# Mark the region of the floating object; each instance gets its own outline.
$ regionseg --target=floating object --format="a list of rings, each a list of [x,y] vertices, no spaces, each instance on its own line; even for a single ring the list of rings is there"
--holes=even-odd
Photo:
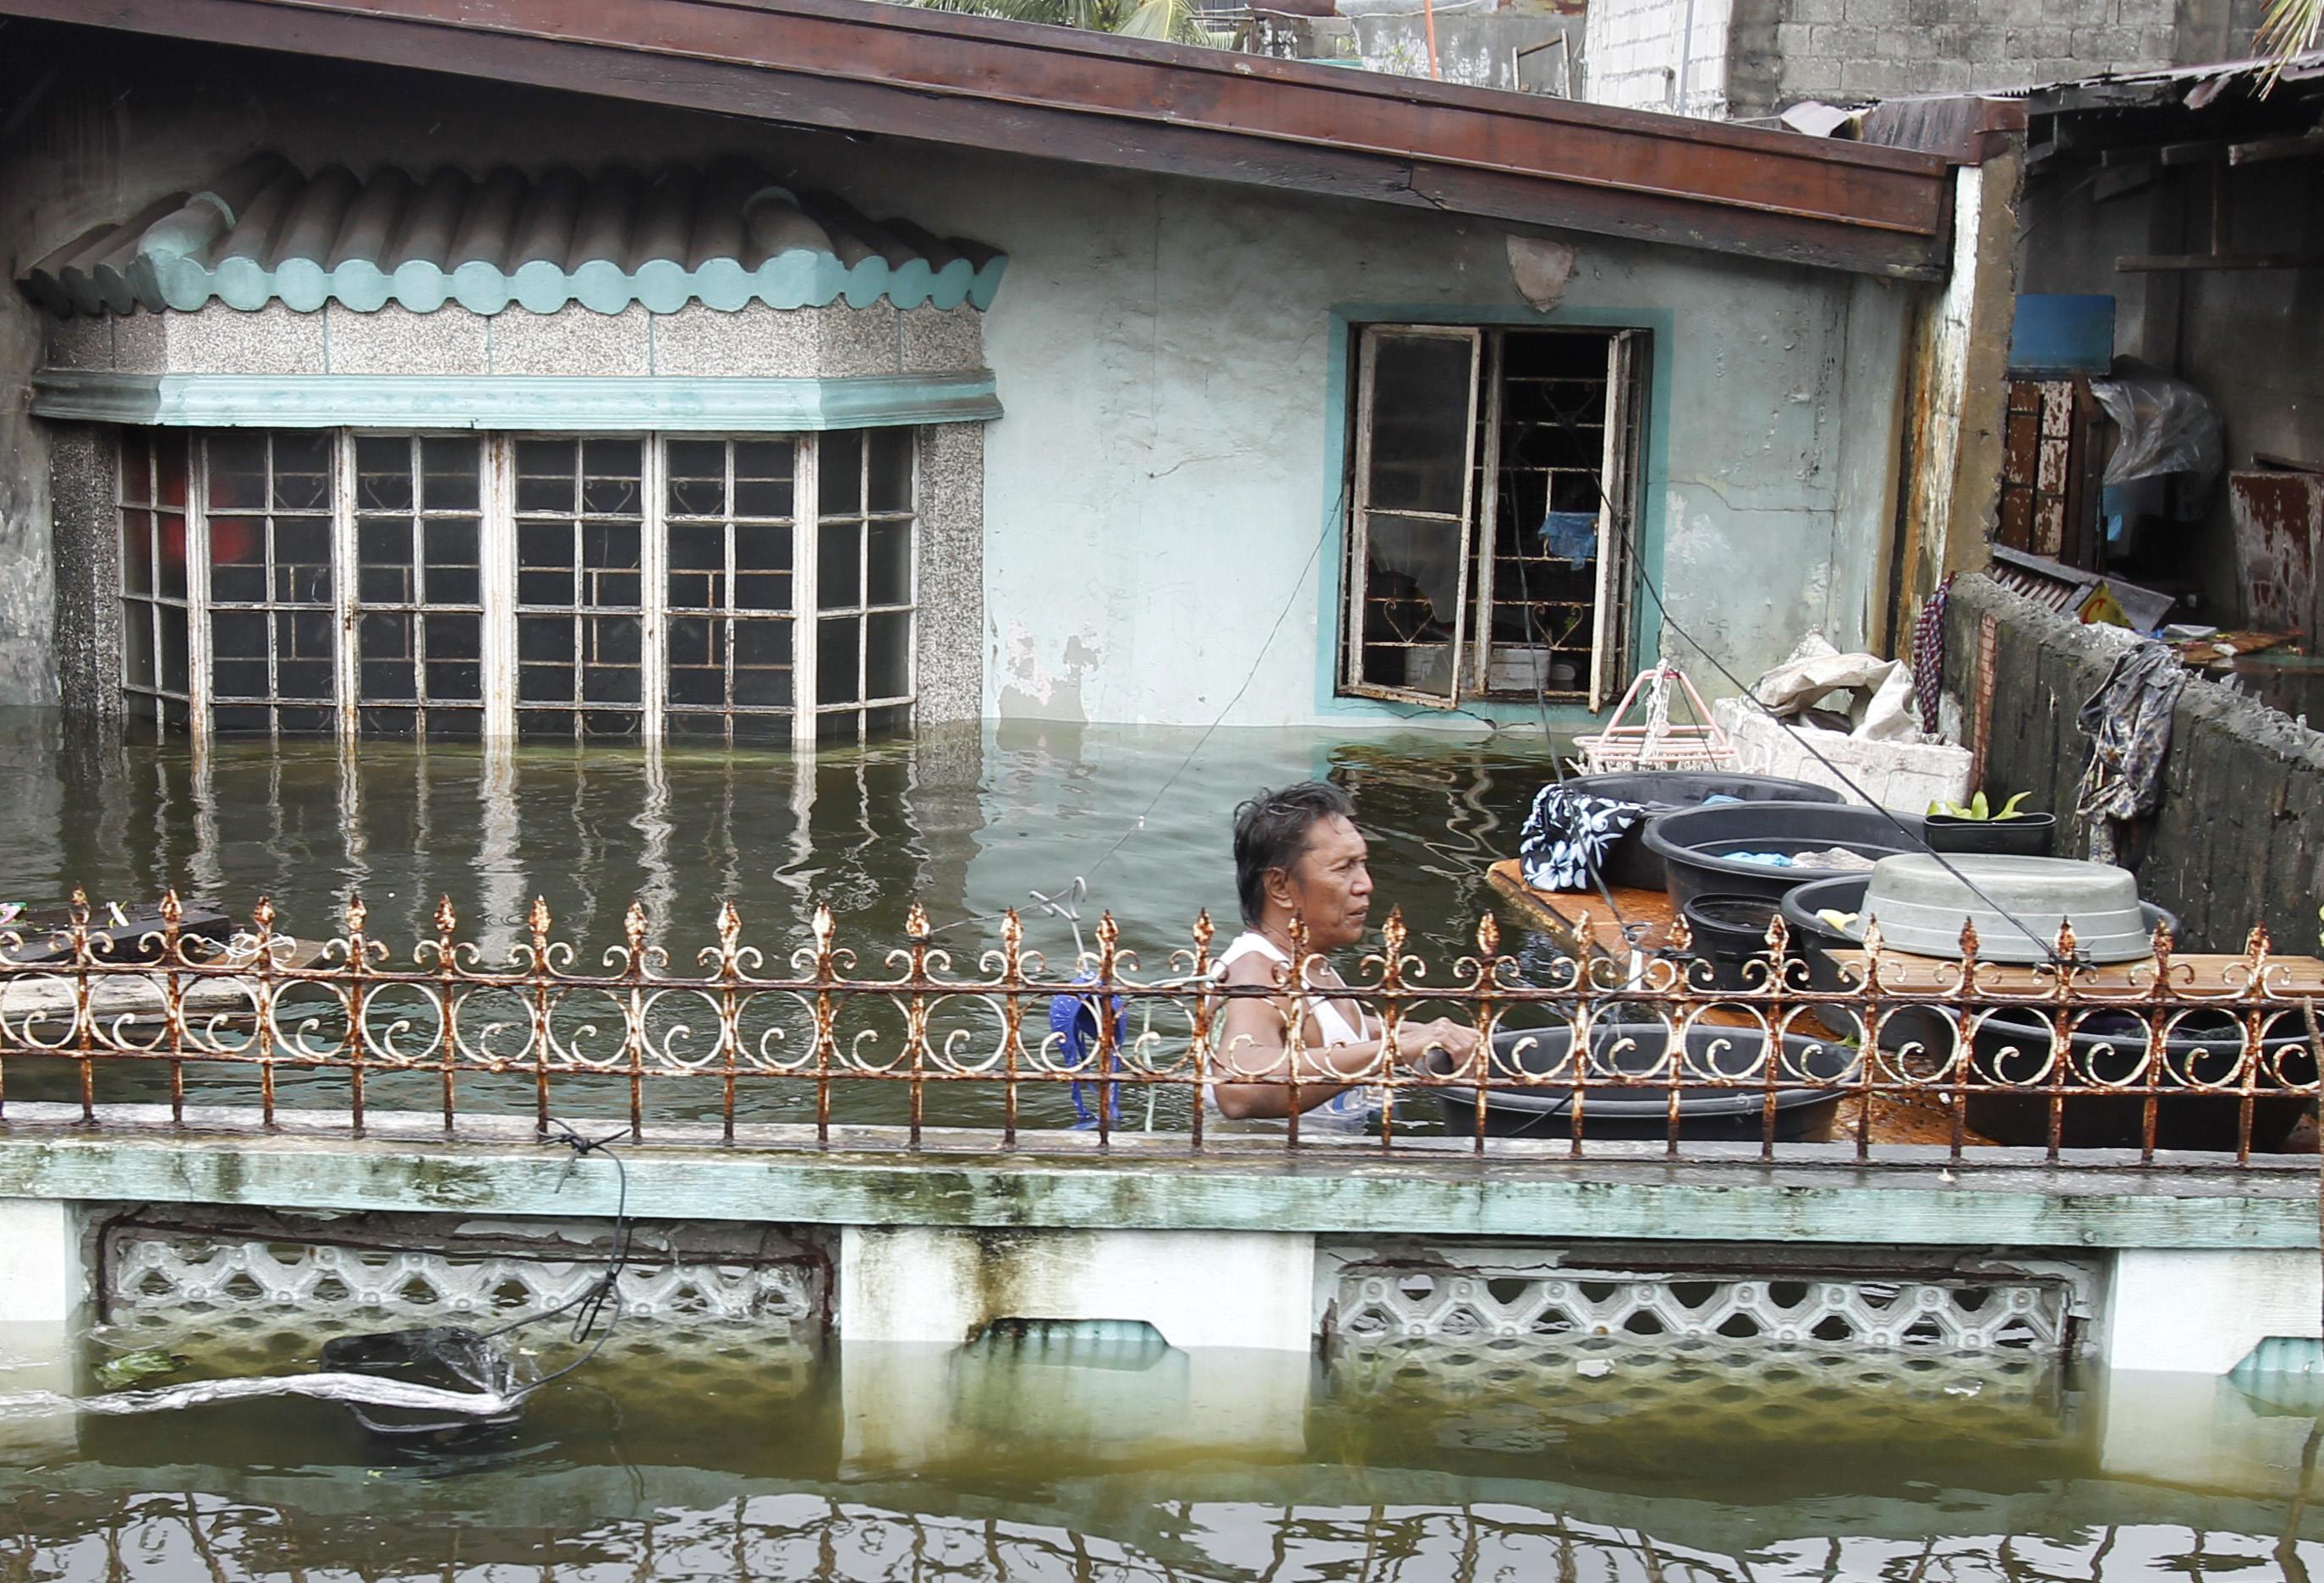
[[[404,1401],[345,1397],[352,1416],[368,1431],[387,1439],[444,1440],[517,1422],[526,1385],[514,1359],[497,1339],[465,1327],[446,1326],[336,1337],[325,1342],[317,1358],[322,1373],[365,1376],[440,1393],[436,1398]]]
[[[1770,801],[1841,802],[1839,791],[1801,780],[1715,770],[1637,770],[1569,778],[1563,785],[1584,795],[1638,805],[1646,810],[1647,823],[1671,813],[1718,801],[1757,802]],[[1668,882],[1663,861],[1645,844],[1643,825],[1627,832],[1605,854],[1599,875],[1609,886],[1662,890]]]
[[[1682,670],[1665,663],[1634,676],[1603,732],[1577,736],[1578,767],[1586,774],[1657,769],[1726,769],[1734,765],[1734,747],[1695,687]],[[1690,722],[1674,722],[1669,718],[1674,702],[1683,702],[1693,716]],[[1634,706],[1641,711],[1641,718],[1632,721]]]
[[[261,980],[253,971],[256,959],[254,937],[244,935],[227,945],[220,962],[237,971],[223,974],[180,968],[176,974],[182,991],[181,1006],[190,1024],[232,1026],[255,1017]],[[0,962],[0,1025],[14,1032],[71,1023],[81,976],[71,968],[69,951],[64,959],[46,961],[34,971],[17,972]],[[159,964],[124,969],[109,966],[113,959],[101,957],[88,973],[89,1016],[98,1023],[137,1022],[165,1017],[169,971]],[[278,971],[309,967],[322,958],[325,944],[278,935],[272,942]],[[277,979],[278,987],[286,989],[296,980]]]
[[[1704,806],[1667,815],[1650,826],[1645,841],[1665,862],[1671,900],[1681,907],[1696,896],[1716,892],[1780,898],[1791,888],[1822,875],[1814,869],[1774,866],[1763,860],[1769,855],[1813,854],[1839,848],[1875,860],[1919,848],[1920,817],[1853,804],[1766,802]]]
[[[1768,1093],[1766,1082],[1766,1035],[1752,1028],[1699,1025],[1687,1030],[1675,1064],[1679,1086],[1677,1136],[1683,1138],[1756,1141],[1761,1137]],[[1593,1081],[1580,1108],[1583,1137],[1662,1140],[1671,1128],[1671,1029],[1663,1022],[1591,1024],[1588,1069]],[[1555,1138],[1571,1137],[1576,1089],[1552,1075],[1571,1070],[1573,1029],[1559,1026],[1499,1031],[1494,1042],[1491,1069],[1507,1081],[1487,1087],[1484,1127],[1488,1137]],[[1780,1042],[1776,1081],[1836,1082],[1849,1077],[1857,1053],[1838,1044],[1789,1035]],[[1844,1091],[1837,1088],[1775,1088],[1775,1138],[1795,1140],[1826,1132]],[[1446,1085],[1434,1090],[1452,1131],[1474,1137],[1477,1122],[1476,1089]],[[1459,1067],[1445,1053],[1435,1050],[1427,1059],[1432,1074],[1450,1077]],[[1598,1086],[1627,1076],[1639,1080],[1637,1087]]]
[[[102,918],[96,908],[85,909],[86,935],[92,959],[103,964],[158,962],[164,924],[159,902],[124,907],[118,903],[104,903]],[[0,972],[8,967],[70,962],[73,957],[71,907],[60,904],[39,908],[18,907],[3,926],[18,939],[14,944],[0,939]],[[233,934],[233,922],[223,909],[199,903],[187,903],[183,906],[178,932],[197,953],[206,945],[224,947]]]
[[[1930,957],[1958,958],[1964,924],[1975,927],[1979,958],[2002,963],[2033,963],[2049,960],[2055,951],[2061,925],[2071,920],[2078,957],[2095,964],[2139,961],[2152,954],[2151,935],[2163,913],[2141,906],[2134,875],[2113,865],[2051,858],[1967,854],[1941,861],[1925,853],[1884,858],[1872,870],[1852,935],[1860,941],[1871,921],[1877,921],[1884,943],[1900,952]]]

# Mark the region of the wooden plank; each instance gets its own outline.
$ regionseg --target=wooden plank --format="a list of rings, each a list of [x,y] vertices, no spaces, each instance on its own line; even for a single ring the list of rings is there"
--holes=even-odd
[[[93,15],[85,0],[0,0],[0,13],[466,75],[790,123],[1037,152],[1043,157],[1416,205],[1917,279],[1942,278],[1950,224],[1950,183],[1945,161],[1928,154],[1242,55],[912,9],[863,0],[113,0]]]

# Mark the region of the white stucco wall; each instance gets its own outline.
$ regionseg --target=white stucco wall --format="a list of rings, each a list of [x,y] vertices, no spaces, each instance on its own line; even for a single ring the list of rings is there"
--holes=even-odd
[[[1006,415],[986,432],[984,700],[990,713],[1067,720],[1208,723],[1250,679],[1228,721],[1260,726],[1411,713],[1331,696],[1321,677],[1337,636],[1317,586],[1337,566],[1318,538],[1338,478],[1325,479],[1334,305],[1484,318],[1528,315],[1510,282],[1503,227],[1441,213],[1055,163],[1016,153],[858,140],[585,98],[340,68],[242,85],[214,64],[190,100],[148,93],[126,109],[115,161],[17,205],[60,232],[76,216],[203,181],[252,147],[275,147],[303,165],[459,164],[694,161],[742,152],[798,186],[843,191],[862,208],[1004,247],[1013,261],[982,330]],[[1564,302],[1595,322],[1653,326],[1660,345],[1649,455],[1668,464],[1640,536],[1665,561],[1673,609],[1740,673],[1756,675],[1813,623],[1847,646],[1863,635],[1894,510],[1901,335],[1909,288],[1802,267],[1574,235],[1580,256]],[[0,634],[27,648],[45,633]]]
[[[1591,0],[1586,14],[1585,97],[1598,103],[1719,118],[1727,115],[1729,32],[1735,0]]]
[[[1336,640],[1319,619],[1314,557],[1325,507],[1333,306],[1362,303],[1494,315],[1522,309],[1508,274],[1504,230],[1489,223],[1170,180],[1018,165],[993,172],[1007,231],[986,225],[1014,259],[985,332],[1007,416],[987,434],[987,692],[995,712],[1108,721],[1208,722],[1244,681],[1278,612],[1284,623],[1230,720],[1249,725],[1309,722],[1378,707],[1319,699],[1317,659]],[[1581,253],[1565,306],[1645,325],[1667,313],[1667,384],[1653,408],[1669,471],[1646,533],[1662,538],[1671,604],[1679,620],[1747,676],[1773,663],[1810,624],[1846,645],[1862,639],[1890,518],[1905,288],[1783,265],[1575,236]],[[926,208],[944,201],[934,186],[915,198]]]

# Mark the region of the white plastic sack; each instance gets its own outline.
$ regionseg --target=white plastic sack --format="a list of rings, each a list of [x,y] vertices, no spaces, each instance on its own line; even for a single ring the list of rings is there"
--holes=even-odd
[[[1871,740],[1918,740],[1920,735],[1913,707],[1913,684],[1909,666],[1863,652],[1842,653],[1819,632],[1811,631],[1784,662],[1762,676],[1753,688],[1754,696],[1772,713],[1785,719],[1795,718],[1835,691],[1849,694],[1844,711],[1849,720],[1852,736]]]

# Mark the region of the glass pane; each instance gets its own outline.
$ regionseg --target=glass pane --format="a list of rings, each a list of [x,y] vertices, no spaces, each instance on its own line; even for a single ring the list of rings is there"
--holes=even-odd
[[[432,702],[481,702],[483,695],[480,657],[481,619],[479,615],[431,613],[424,618],[426,696]]]
[[[119,465],[117,503],[124,505],[151,505],[154,492],[152,449],[149,432],[130,431],[124,434],[118,456]]]
[[[263,699],[268,695],[267,639],[268,617],[256,612],[218,611],[212,614],[210,643],[213,665],[211,683],[214,697]]]
[[[421,507],[428,511],[475,511],[479,509],[483,450],[479,441],[438,438],[422,441]]]
[[[867,604],[905,604],[912,598],[911,560],[912,528],[908,521],[872,522],[867,529]]]
[[[1360,622],[1360,679],[1370,685],[1451,695],[1454,681],[1452,643],[1460,594],[1466,570],[1462,564],[1460,527],[1450,522],[1373,513],[1368,522],[1366,567]]]
[[[333,598],[331,567],[331,526],[327,519],[309,517],[277,517],[272,523],[273,549],[273,598],[280,603],[329,603]]]
[[[570,701],[573,697],[573,619],[568,616],[521,617],[518,622],[519,680],[519,701]]]
[[[577,446],[570,441],[520,440],[516,447],[516,510],[521,512],[572,512],[577,508]]]
[[[360,511],[408,511],[415,506],[411,472],[410,442],[401,437],[360,436],[356,440],[356,509]]]
[[[672,516],[721,516],[726,506],[725,482],[726,445],[722,441],[673,440],[667,442],[665,456],[668,482],[666,512]]]
[[[152,626],[152,606],[143,603],[124,603],[123,613],[124,681],[126,686],[134,688],[151,688],[156,685],[153,637]]]
[[[741,708],[788,708],[792,704],[792,623],[787,621],[740,621],[734,623],[734,704]]]
[[[521,605],[571,605],[574,602],[574,528],[563,521],[518,523],[517,547],[519,568],[517,599]]]
[[[818,512],[825,516],[855,514],[862,511],[862,436],[854,431],[828,432],[818,437]]]
[[[887,428],[869,431],[868,510],[874,511],[905,511],[912,506],[916,430],[907,428]]]
[[[305,511],[329,510],[332,437],[327,432],[279,433],[272,437],[272,503],[277,510]]]
[[[332,633],[336,623],[333,613],[327,611],[285,611],[273,614],[276,695],[281,698],[329,702],[335,697],[336,688]]]
[[[213,602],[258,603],[266,598],[265,523],[263,517],[213,516],[209,523],[210,593]]]
[[[208,503],[213,514],[224,511],[263,511],[268,502],[267,467],[267,439],[263,434],[237,432],[208,436],[203,443],[208,467]]]
[[[740,441],[733,445],[735,487],[733,510],[736,516],[762,519],[788,519],[794,511],[793,481],[796,452],[791,441]]]
[[[270,729],[270,711],[263,706],[249,707],[217,707],[212,710],[213,729],[220,734],[263,733]]]
[[[858,522],[841,521],[823,524],[819,529],[816,585],[818,606],[825,610],[848,608],[859,604],[862,589],[861,546],[862,528]]]
[[[725,528],[717,523],[671,523],[667,532],[667,602],[671,606],[679,608],[720,609],[724,599]]]
[[[666,693],[671,704],[719,707],[726,703],[724,658],[725,622],[707,617],[678,617],[669,621],[667,630]]]
[[[123,587],[124,594],[148,595],[153,591],[155,554],[152,534],[152,512],[125,508],[121,511]]]
[[[409,613],[365,613],[358,626],[359,652],[358,686],[360,699],[366,703],[417,699],[417,618]]]
[[[818,624],[816,660],[816,692],[818,704],[855,703],[860,698],[858,668],[861,619],[853,616],[821,620]]]
[[[156,527],[159,542],[159,591],[164,597],[181,601],[188,597],[186,520],[181,514],[160,511],[156,516]]]
[[[473,519],[446,518],[427,520],[422,528],[425,565],[424,597],[430,605],[474,605],[480,603],[479,528]]]
[[[181,431],[163,431],[156,436],[153,447],[155,504],[183,511],[189,500],[189,437]]]
[[[189,691],[189,640],[187,612],[182,606],[156,606],[159,634],[157,640],[161,689],[165,692],[182,695]]]
[[[642,622],[635,616],[597,616],[585,618],[583,624],[584,643],[583,697],[589,702],[637,703],[641,697]]]
[[[912,617],[907,611],[869,614],[865,619],[865,696],[870,699],[903,697],[908,695]]]
[[[1470,462],[1473,345],[1466,337],[1372,333],[1368,341],[1373,355],[1370,501],[1373,507],[1459,515]]]
[[[357,524],[358,575],[357,599],[364,605],[404,604],[415,602],[417,594],[413,568],[412,524],[408,518],[362,518]]]
[[[597,607],[637,607],[641,604],[641,528],[639,523],[591,521],[582,524],[581,541],[583,566],[582,603]]]

